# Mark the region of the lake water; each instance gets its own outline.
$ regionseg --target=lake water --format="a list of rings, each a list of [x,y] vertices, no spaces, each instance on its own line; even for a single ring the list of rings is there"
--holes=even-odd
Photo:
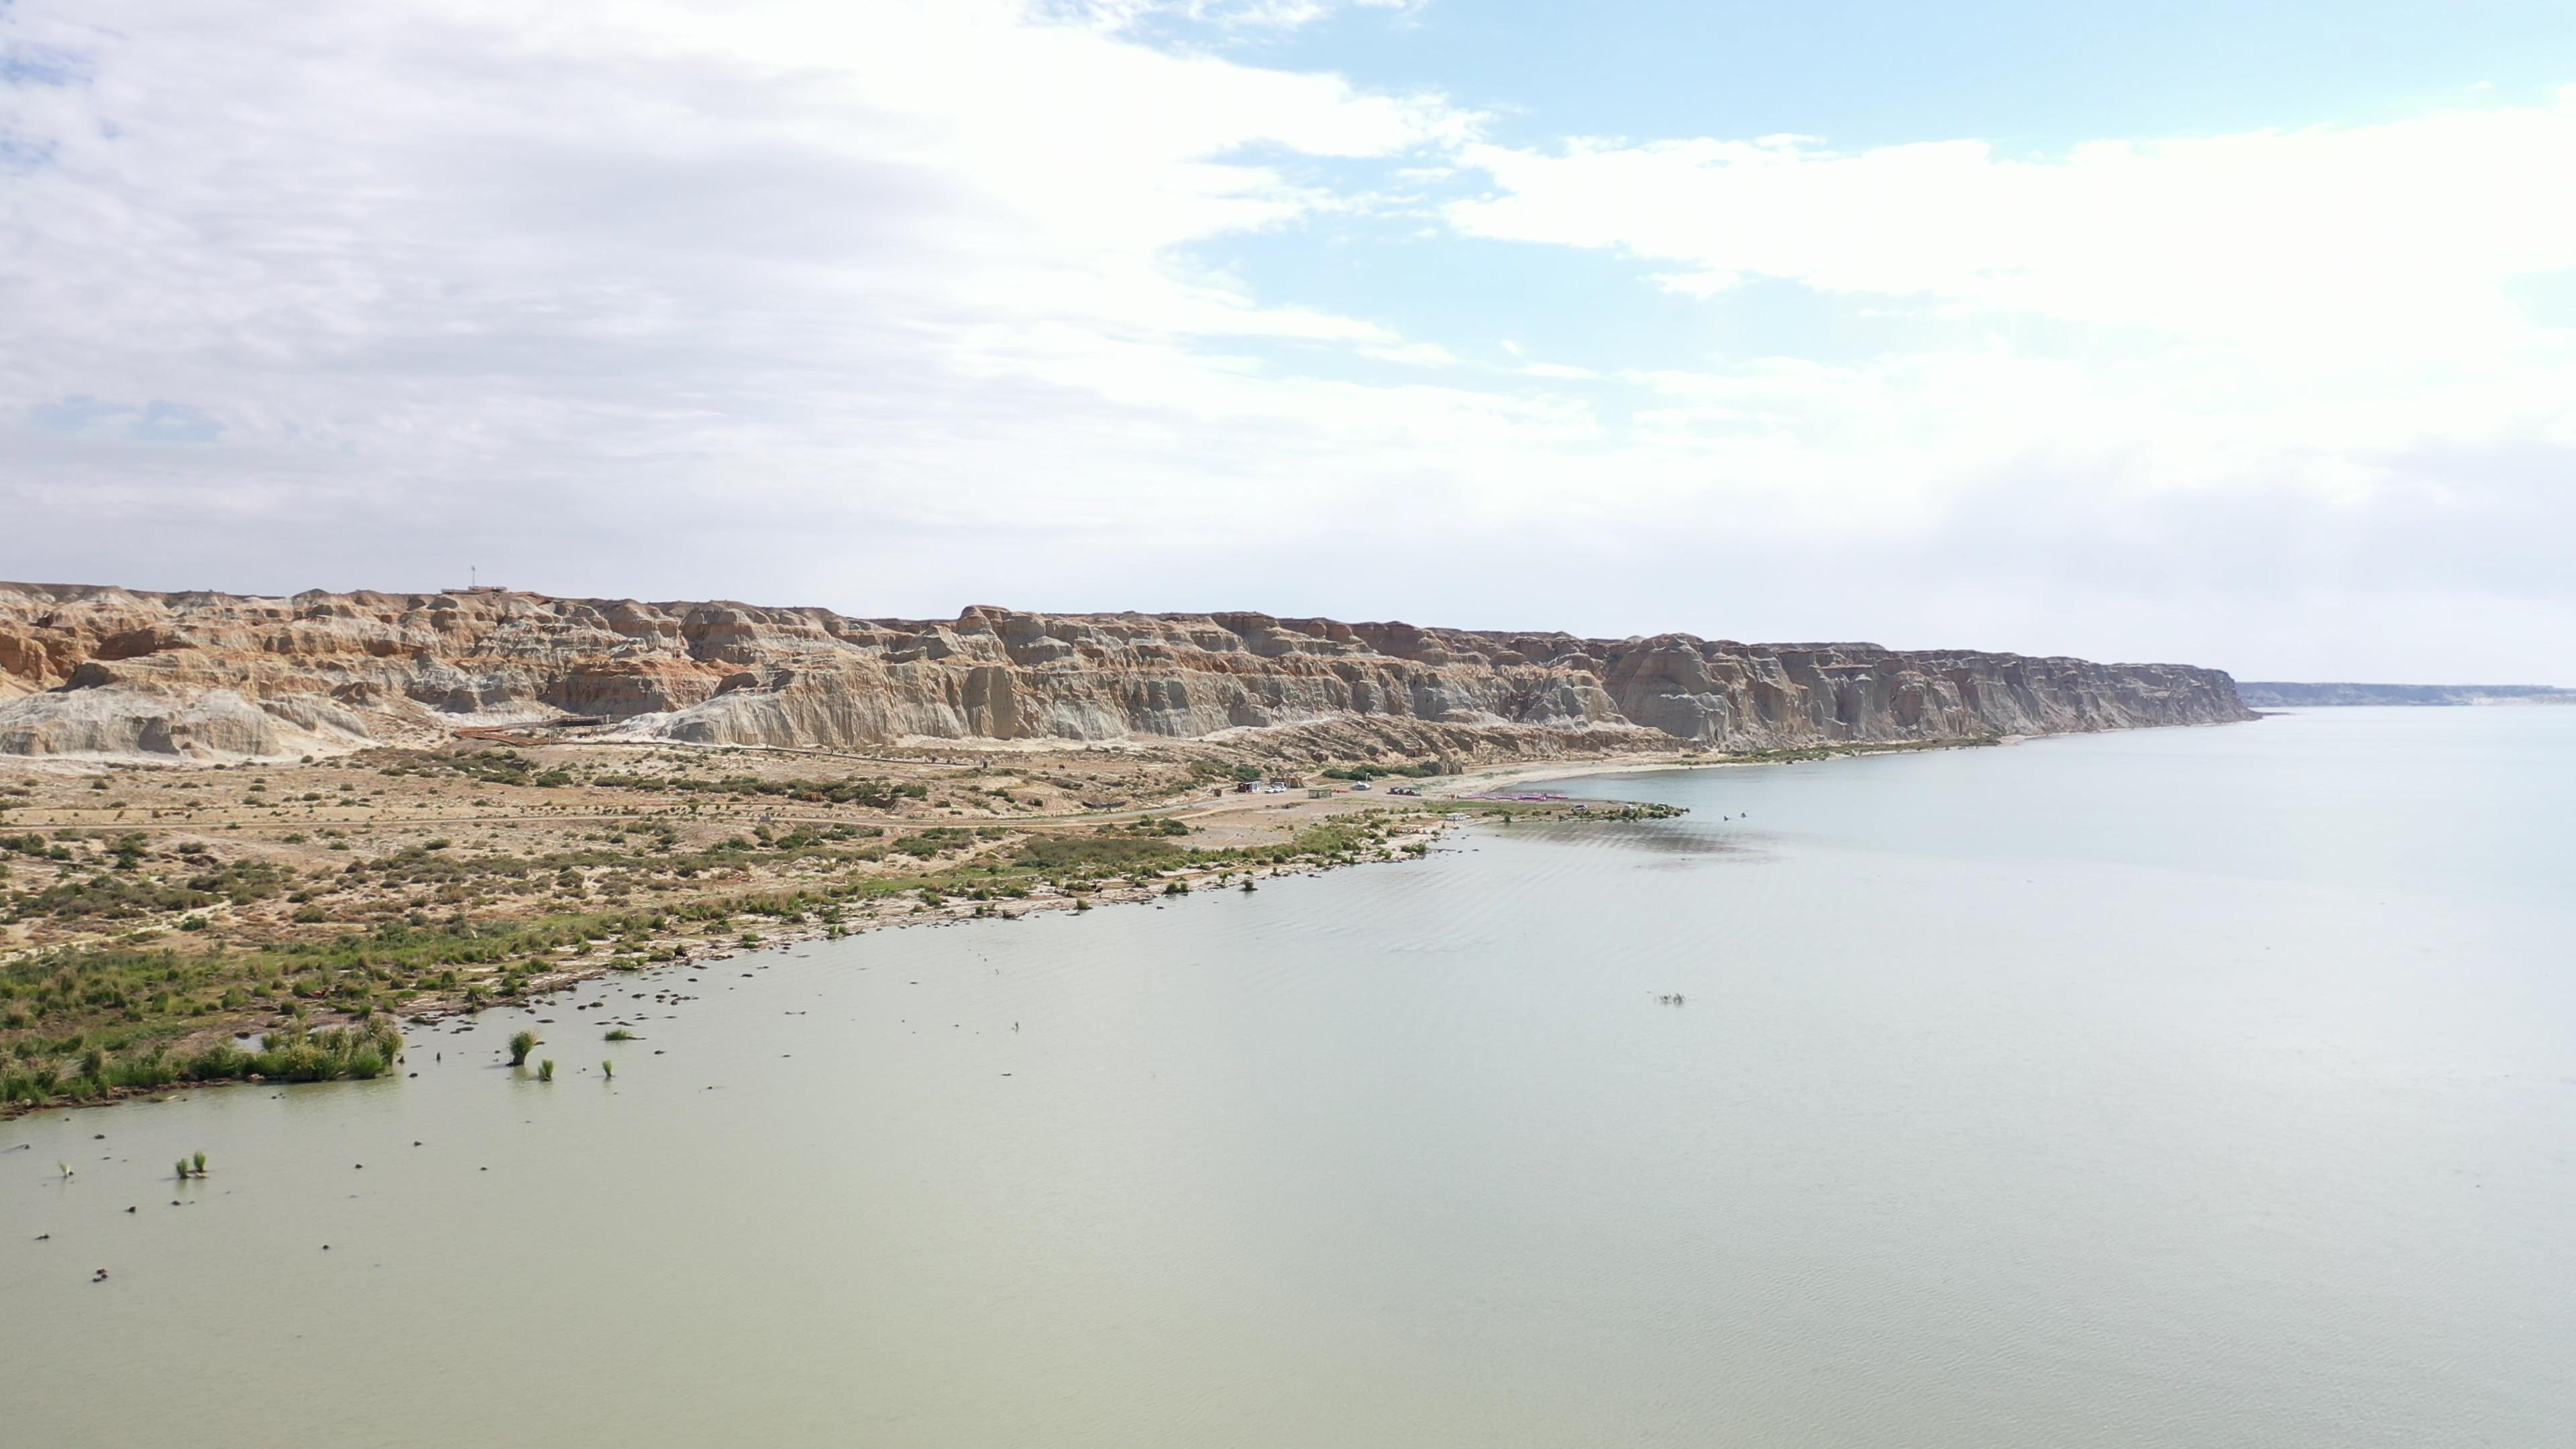
[[[1691,806],[1674,822],[1480,830],[1432,857],[1147,907],[871,935],[599,985],[542,1012],[559,1080],[543,1085],[496,1064],[519,1013],[413,1036],[410,1080],[236,1089],[0,1124],[0,1440],[12,1445],[491,1443],[992,1445],[2531,1446],[2576,1436],[2576,708],[2316,711],[2247,724],[1779,767],[1603,776],[1566,789]],[[214,1174],[182,1188],[167,1164],[199,1149]],[[648,1040],[603,1045],[610,1018]]]

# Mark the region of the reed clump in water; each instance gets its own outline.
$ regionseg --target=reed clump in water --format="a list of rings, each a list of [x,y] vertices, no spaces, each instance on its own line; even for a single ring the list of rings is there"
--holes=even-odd
[[[512,1035],[509,1041],[510,1065],[515,1067],[524,1065],[537,1040],[532,1032],[524,1029]]]
[[[223,1043],[206,1049],[188,1062],[187,1076],[197,1080],[255,1076],[271,1080],[304,1081],[374,1078],[388,1072],[400,1057],[404,1046],[399,1030],[390,1021],[376,1020],[363,1025],[314,1031],[298,1021],[268,1032],[258,1052],[245,1051]]]
[[[540,1061],[538,1077],[541,1082],[551,1082],[554,1076],[555,1064],[552,1059],[544,1059]]]
[[[345,1028],[316,1030],[297,1019],[268,1031],[256,1050],[219,1042],[192,1053],[155,1046],[132,1055],[113,1057],[95,1048],[84,1055],[78,1072],[67,1078],[47,1065],[0,1076],[0,1101],[100,1100],[124,1091],[147,1090],[188,1083],[251,1079],[297,1082],[373,1078],[389,1072],[404,1050],[400,1030],[389,1021],[379,1019]]]

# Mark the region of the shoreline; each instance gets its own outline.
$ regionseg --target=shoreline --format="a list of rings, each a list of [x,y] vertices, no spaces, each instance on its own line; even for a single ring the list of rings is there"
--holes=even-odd
[[[565,969],[531,980],[520,996],[475,1005],[454,994],[418,999],[383,1014],[404,1037],[404,1053],[413,1045],[408,1034],[494,1009],[544,1010],[553,999],[611,975],[630,974],[641,979],[663,969],[698,969],[779,948],[888,930],[963,924],[980,920],[1007,921],[1042,912],[1075,913],[1242,887],[1233,884],[1415,860],[1459,822],[1431,818],[1413,822],[1418,828],[1389,835],[1383,852],[1359,859],[1255,866],[1227,864],[1162,876],[1163,890],[1132,884],[1075,894],[1032,895],[1007,906],[954,898],[923,910],[863,913],[856,919],[800,920],[761,934],[751,945],[716,934],[673,933],[646,938],[645,950],[669,948],[674,954],[623,966],[613,957],[567,961]],[[108,1088],[100,1095],[81,1098],[0,1102],[0,1123],[45,1111],[93,1108],[135,1101],[169,1101],[186,1092],[249,1085],[311,1085],[250,1075]],[[355,1018],[319,1025],[320,1033],[363,1030],[369,1021]],[[393,1076],[404,1060],[397,1055],[382,1075]]]
[[[1426,799],[1436,787],[1443,799],[1474,799],[1480,797],[1444,788],[1451,780],[1479,782],[1486,790],[1500,784],[1532,783],[1597,775],[1620,775],[1672,770],[1732,769],[1790,765],[1834,759],[2014,745],[2045,736],[2012,735],[1948,740],[1850,743],[1787,748],[1771,751],[1711,757],[1707,752],[1678,751],[1592,762],[1551,761],[1489,766],[1425,783]]]
[[[1579,818],[1611,824],[1618,815],[1574,815],[1572,802],[1526,802],[1479,798],[1506,786],[1586,777],[1808,762],[1835,758],[2020,743],[2018,737],[1838,744],[1718,756],[1696,749],[1578,759],[1518,760],[1474,766],[1455,774],[1413,777],[1422,795],[1392,797],[1335,786],[1329,800],[1262,801],[1235,792],[1011,822],[1041,839],[1068,829],[1158,819],[1214,834],[1286,833],[1289,841],[1202,850],[1263,852],[1268,860],[1235,855],[1198,864],[1185,855],[1158,858],[1088,889],[1047,876],[1002,878],[988,856],[988,882],[1008,881],[1002,900],[979,888],[969,897],[959,877],[882,887],[813,882],[820,898],[756,932],[741,929],[740,916],[762,917],[764,902],[751,895],[685,929],[685,917],[642,907],[575,918],[623,923],[557,948],[573,953],[503,983],[507,994],[478,1000],[494,968],[477,969],[473,978],[380,1004],[372,1016],[332,1011],[318,1001],[309,1025],[327,1033],[389,1019],[400,1029],[427,1028],[492,1007],[544,1008],[545,1001],[605,976],[671,966],[696,969],[763,950],[880,930],[1126,905],[1353,865],[1387,864],[1421,857],[1458,827],[1495,815]],[[0,1102],[0,1120],[57,1107],[100,1105],[255,1079],[232,1077],[109,1086],[101,1076],[97,1095]],[[238,1019],[159,1042],[153,1056],[264,1038],[304,1004],[280,998],[268,1026],[242,1032]],[[1316,825],[1356,825],[1361,833],[1275,859]],[[952,870],[971,870],[979,858],[969,856]],[[636,917],[657,918],[639,930]]]

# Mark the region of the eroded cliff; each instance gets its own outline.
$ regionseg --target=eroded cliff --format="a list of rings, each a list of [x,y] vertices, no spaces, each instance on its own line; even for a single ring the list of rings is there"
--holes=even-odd
[[[1616,640],[1275,618],[1261,614],[1053,616],[978,606],[947,622],[854,619],[821,609],[556,598],[517,592],[304,594],[280,598],[0,583],[0,753],[210,758],[297,755],[436,739],[457,728],[580,715],[615,735],[691,742],[853,748],[914,739],[1096,741],[1274,731],[1285,741],[1339,723],[1404,734],[1462,753],[1542,754],[1552,739],[1639,750],[1688,743],[1726,750],[2198,724],[2252,718],[2225,672],[2179,665],[2120,665],[1969,651],[1893,651],[1866,644],[1753,645],[1674,634]]]

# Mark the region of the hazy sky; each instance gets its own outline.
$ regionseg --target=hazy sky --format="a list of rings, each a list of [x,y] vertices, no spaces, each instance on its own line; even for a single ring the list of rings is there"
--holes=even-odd
[[[1453,625],[1970,646],[2219,664],[2248,677],[2576,682],[2576,5],[2549,3],[1854,4],[1012,0],[705,5],[627,0],[0,0],[0,577],[254,591],[502,582],[561,593],[823,604],[861,615],[946,616],[973,602],[1055,610],[1240,608]]]

